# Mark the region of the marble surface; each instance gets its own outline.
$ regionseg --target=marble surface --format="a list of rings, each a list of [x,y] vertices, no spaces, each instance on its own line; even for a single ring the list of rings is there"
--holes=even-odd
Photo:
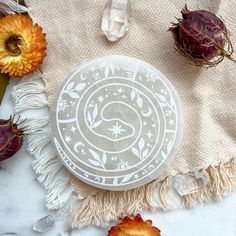
[[[24,144],[20,151],[12,158],[0,163],[0,214],[0,236],[5,235],[38,236],[36,235],[51,236],[94,236],[107,236],[107,229],[99,229],[92,227],[78,231],[66,232],[66,224],[62,221],[56,223],[56,226],[46,233],[42,234],[36,233],[31,230],[33,223],[38,219],[50,213],[44,208],[45,196],[44,189],[37,183],[31,165],[32,157],[27,154],[25,148]],[[154,224],[162,230],[162,236],[197,236],[201,235],[208,236],[219,235],[236,236],[236,193],[233,193],[222,202],[218,203],[212,203],[200,206],[189,210],[185,209],[169,212],[147,213],[143,214],[144,218],[149,218],[153,219]],[[10,92],[12,87],[16,81],[12,80],[0,110],[0,118],[7,118],[11,114],[13,109],[12,105]]]

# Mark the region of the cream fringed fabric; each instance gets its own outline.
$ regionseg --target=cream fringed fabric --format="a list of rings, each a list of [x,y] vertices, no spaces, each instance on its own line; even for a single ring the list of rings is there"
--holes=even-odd
[[[184,136],[181,149],[171,166],[160,178],[145,186],[125,192],[119,192],[105,191],[88,186],[69,174],[69,173],[62,165],[51,147],[47,116],[33,118],[28,120],[29,126],[34,128],[28,139],[30,153],[34,155],[35,159],[33,166],[40,181],[47,190],[47,205],[49,209],[58,209],[71,200],[72,195],[78,195],[78,203],[73,206],[70,217],[72,227],[82,227],[92,224],[102,226],[106,225],[109,221],[125,214],[131,214],[145,209],[149,210],[170,209],[184,205],[188,207],[193,207],[199,202],[205,202],[211,199],[221,200],[223,196],[229,194],[236,186],[236,89],[236,67],[234,63],[226,59],[215,68],[205,69],[193,66],[174,49],[173,40],[167,30],[174,18],[180,16],[180,11],[186,1],[173,0],[161,1],[152,0],[138,1],[131,1],[130,28],[127,36],[116,43],[108,43],[100,29],[101,18],[105,4],[105,0],[73,0],[61,1],[49,0],[45,1],[27,0],[27,4],[30,10],[30,14],[34,21],[39,23],[47,34],[48,46],[48,55],[44,64],[42,77],[45,84],[42,83],[40,74],[25,78],[15,88],[13,95],[16,102],[16,109],[17,113],[23,113],[25,109],[43,109],[48,114],[47,106],[50,106],[57,91],[63,80],[82,63],[99,56],[111,54],[124,54],[139,58],[155,66],[167,76],[179,93],[182,103],[184,115]],[[208,185],[203,189],[179,199],[172,194],[172,181],[175,175],[179,173],[187,174],[198,170],[206,170],[210,177]],[[189,9],[211,9],[224,19],[229,30],[233,32],[231,36],[232,42],[236,48],[236,35],[233,31],[236,27],[236,2],[227,0],[221,1],[192,1],[188,1]],[[35,133],[35,125],[40,128],[40,132]]]

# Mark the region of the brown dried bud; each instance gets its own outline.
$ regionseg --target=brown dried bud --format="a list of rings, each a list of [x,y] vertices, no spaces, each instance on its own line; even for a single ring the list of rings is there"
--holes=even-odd
[[[7,159],[14,155],[20,148],[22,144],[23,138],[24,129],[16,127],[19,126],[12,120],[15,119],[11,117],[7,120],[0,119],[0,161],[6,160]]]
[[[227,29],[225,25],[222,20],[218,18],[215,14],[208,11],[203,10],[189,11],[186,4],[184,8],[181,12],[183,19],[178,19],[178,23],[173,23],[173,26],[170,28],[178,50],[186,57],[192,60],[196,65],[200,66],[204,66],[208,67],[217,65],[219,63],[226,57],[235,62],[236,62],[231,56],[233,52],[233,47],[229,38],[229,34]]]

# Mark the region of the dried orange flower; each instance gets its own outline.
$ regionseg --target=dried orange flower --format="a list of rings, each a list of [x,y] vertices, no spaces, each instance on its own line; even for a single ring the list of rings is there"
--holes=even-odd
[[[34,72],[42,64],[44,56],[46,56],[46,34],[42,32],[42,28],[37,24],[33,24],[32,20],[28,16],[16,15],[10,15],[0,19],[0,73],[7,73],[11,76],[18,77]]]
[[[115,226],[111,227],[111,228],[108,232],[108,236],[160,236],[160,230],[152,225],[152,221],[150,220],[148,220],[144,221],[140,215],[141,214],[137,214],[136,216],[132,218],[128,217],[127,216],[122,219],[120,223]]]

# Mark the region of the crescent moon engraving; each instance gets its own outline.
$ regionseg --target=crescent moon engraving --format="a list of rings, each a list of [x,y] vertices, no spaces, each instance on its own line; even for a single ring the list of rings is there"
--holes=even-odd
[[[81,142],[77,142],[76,144],[75,142],[74,148],[75,152],[79,153],[79,148],[80,146],[84,147],[85,145]]]
[[[152,114],[152,110],[149,106],[148,108],[148,112],[145,112],[141,111],[141,112],[144,117],[148,117]]]
[[[82,75],[84,74],[82,73],[80,77],[82,79],[80,80],[84,80],[83,81],[87,79],[87,77]]]

